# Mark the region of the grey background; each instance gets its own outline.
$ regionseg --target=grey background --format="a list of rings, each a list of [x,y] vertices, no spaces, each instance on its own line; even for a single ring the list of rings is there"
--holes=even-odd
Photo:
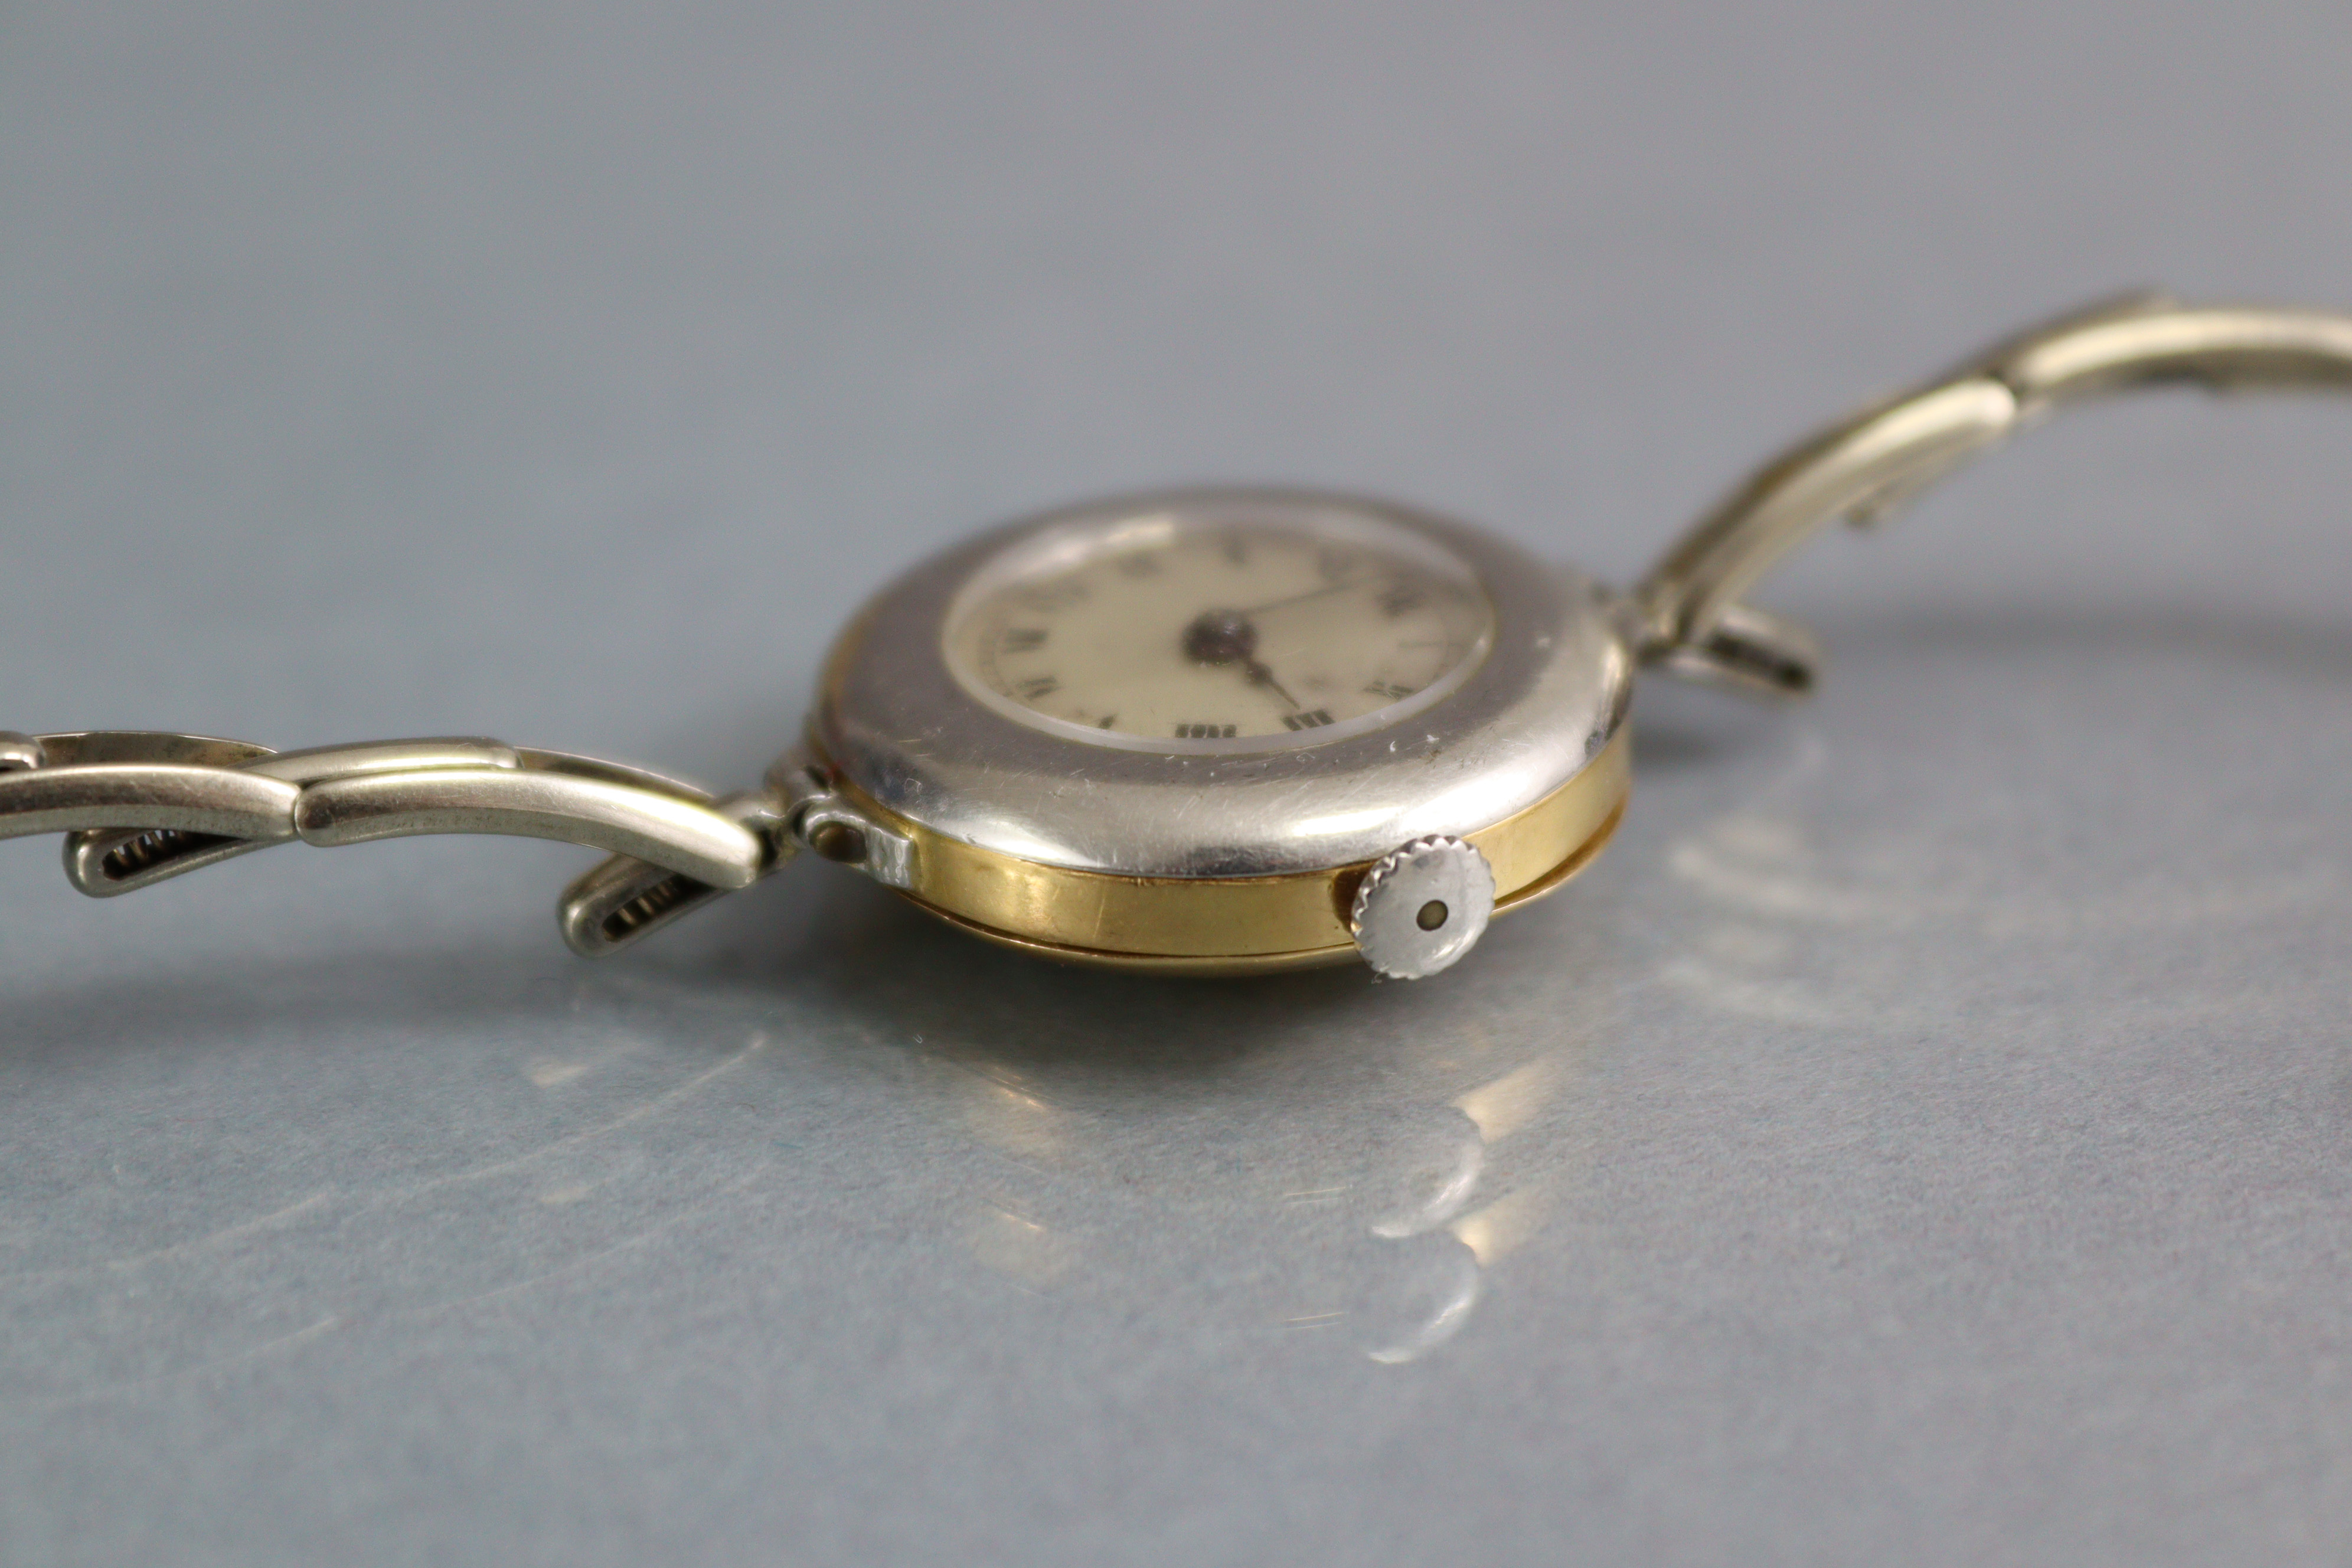
[[[260,856],[107,905],[72,896],[46,841],[0,843],[0,1561],[92,1562],[2326,1563],[2352,1554],[2352,1082],[2347,1065],[2352,704],[2345,406],[2175,396],[2085,412],[1963,477],[1877,539],[1826,541],[1765,596],[1821,626],[1836,660],[1821,700],[1786,713],[1645,687],[1635,809],[1601,867],[1433,984],[1374,986],[1360,972],[1186,986],[1062,973],[978,947],[814,862],[600,968],[561,952],[548,906],[583,855],[547,844],[438,840]],[[2352,307],[2352,14],[2342,5],[1802,6],[130,7],[0,7],[0,723],[181,728],[290,744],[478,731],[743,782],[787,736],[830,630],[887,574],[984,521],[1091,492],[1203,478],[1327,482],[1434,504],[1619,578],[1774,442],[2024,320],[2125,284]]]

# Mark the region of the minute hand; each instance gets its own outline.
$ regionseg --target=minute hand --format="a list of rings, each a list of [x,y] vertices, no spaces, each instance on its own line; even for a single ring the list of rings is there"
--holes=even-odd
[[[1252,616],[1330,594],[1361,585],[1365,579],[1358,578],[1325,585],[1321,587],[1244,609],[1234,613],[1242,616]]]

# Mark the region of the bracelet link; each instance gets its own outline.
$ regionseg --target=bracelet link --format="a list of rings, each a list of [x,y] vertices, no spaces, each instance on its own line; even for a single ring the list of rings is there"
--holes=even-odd
[[[64,855],[67,877],[79,891],[98,898],[120,896],[284,841],[230,838],[187,834],[174,828],[88,830],[69,836]],[[285,781],[306,792],[315,784],[340,778],[432,768],[513,767],[519,764],[515,750],[493,740],[461,738],[373,742],[273,752],[252,747],[257,755],[238,764],[238,772]],[[299,803],[289,837],[300,837]]]
[[[691,784],[618,764],[477,738],[394,741],[279,752],[247,742],[164,732],[98,731],[33,736],[0,731],[0,838],[61,831],[68,881],[89,897],[116,897],[262,847],[299,840],[325,847],[419,834],[491,833],[579,842],[615,856],[567,895],[566,935],[581,952],[606,951],[705,901],[758,880],[799,846],[783,832],[777,796],[768,790],[721,801]],[[569,912],[583,887],[596,878],[601,898],[584,928]]]
[[[766,853],[757,876],[770,875],[805,848],[824,858],[860,868],[876,880],[902,890],[914,883],[915,843],[840,797],[830,773],[803,745],[790,752],[769,770],[764,788],[719,801],[714,808],[761,836]],[[640,858],[619,852],[589,870],[567,888],[558,904],[559,927],[568,946],[583,957],[603,957],[655,931],[719,897],[728,889]]]
[[[567,886],[558,903],[559,929],[568,947],[581,957],[600,959],[738,889],[714,885],[645,859],[616,852]],[[763,852],[756,877],[767,877],[795,855],[801,846],[786,828],[784,807],[774,793],[765,789],[740,794],[717,802],[712,809],[757,836]]]
[[[293,807],[299,790],[281,781],[243,773],[237,764],[268,753],[267,748],[203,736],[133,731],[92,731],[5,737],[0,777],[0,837],[96,831],[204,844],[284,842],[293,837]]]
[[[1638,657],[1672,671],[1755,692],[1791,695],[1811,685],[1809,638],[1743,605],[1746,592],[1790,551],[1833,519],[1874,522],[1967,460],[2057,407],[2095,395],[2183,382],[2221,391],[2352,389],[2352,317],[2306,310],[2180,307],[2160,293],[2140,292],[2102,301],[1997,342],[1940,378],[1817,432],[1755,472],[1669,549],[1629,597],[1625,633]]]

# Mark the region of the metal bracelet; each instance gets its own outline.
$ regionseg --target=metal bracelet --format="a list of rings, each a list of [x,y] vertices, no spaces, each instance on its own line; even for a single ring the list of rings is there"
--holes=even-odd
[[[697,878],[663,863],[617,852],[568,885],[558,902],[559,928],[568,946],[582,957],[604,957],[737,889]],[[714,811],[759,837],[766,852],[760,876],[771,874],[793,857],[800,846],[784,830],[781,804],[771,792],[755,790],[716,802]]]
[[[296,789],[296,802],[286,817],[289,833],[259,839],[248,835],[193,832],[176,825],[142,824],[109,830],[87,829],[69,835],[65,855],[67,876],[78,890],[98,899],[128,893],[215,863],[299,837],[300,793],[316,784],[373,773],[413,772],[429,768],[512,767],[517,758],[513,748],[482,740],[425,740],[359,744],[277,753],[247,743],[175,735],[115,734],[53,737],[47,750],[77,762],[100,752],[112,756],[142,752],[182,756],[205,772],[233,771],[239,775],[280,780]],[[188,754],[190,742],[204,747],[203,759]]]
[[[2003,341],[1924,387],[1872,406],[1809,437],[1756,471],[1667,551],[1630,597],[1631,634],[1642,657],[1672,671],[1753,692],[1794,696],[1811,688],[1818,660],[1802,629],[1739,604],[1748,590],[1795,546],[1836,518],[1873,523],[1975,454],[1993,447],[2050,409],[2085,396],[2185,381],[2215,390],[2352,388],[2352,317],[2302,310],[2181,308],[2158,293],[2140,293],[2096,305]]]
[[[249,851],[298,839],[325,847],[419,834],[486,833],[567,840],[606,850],[646,876],[690,885],[696,895],[622,924],[589,945],[573,937],[573,894],[565,895],[565,933],[582,952],[609,952],[709,897],[751,885],[790,856],[773,829],[778,811],[770,791],[719,801],[692,785],[620,765],[479,739],[402,740],[281,753],[250,743],[170,733],[101,731],[34,736],[0,733],[0,838],[62,831],[68,879],[89,896],[118,896]]]
[[[824,858],[856,868],[885,885],[904,889],[913,883],[915,847],[911,839],[841,797],[833,776],[803,746],[789,752],[770,769],[764,789],[721,801],[716,808],[761,833],[770,849],[772,871],[805,847]],[[616,854],[574,880],[559,901],[559,924],[568,946],[584,957],[601,957],[705,905],[725,890],[629,855]]]

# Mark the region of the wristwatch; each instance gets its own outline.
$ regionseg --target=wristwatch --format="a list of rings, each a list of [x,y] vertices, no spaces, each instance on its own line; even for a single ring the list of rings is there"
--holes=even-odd
[[[2220,389],[2352,385],[2352,317],[2298,310],[2189,308],[2135,294],[2008,339],[1942,377],[1825,428],[1756,471],[1622,593],[1465,524],[1390,501],[1308,490],[1202,488],[1088,502],[997,528],[914,567],[856,614],[829,653],[802,737],[754,790],[724,797],[633,767],[474,739],[390,742],[293,752],[193,735],[115,731],[0,736],[0,837],[64,832],[67,877],[84,894],[113,897],[276,843],[338,846],[415,834],[487,832],[569,840],[608,852],[561,898],[562,931],[580,954],[604,955],[813,849],[985,940],[1061,961],[1175,974],[1248,973],[1360,958],[1382,976],[1421,978],[1461,960],[1494,916],[1554,892],[1595,858],[1621,819],[1631,785],[1628,710],[1643,666],[1769,697],[1799,696],[1815,684],[1817,652],[1803,629],[1745,604],[1747,590],[1788,551],[1832,519],[1873,521],[1951,468],[2054,407],[2093,394],[2177,381]]]

